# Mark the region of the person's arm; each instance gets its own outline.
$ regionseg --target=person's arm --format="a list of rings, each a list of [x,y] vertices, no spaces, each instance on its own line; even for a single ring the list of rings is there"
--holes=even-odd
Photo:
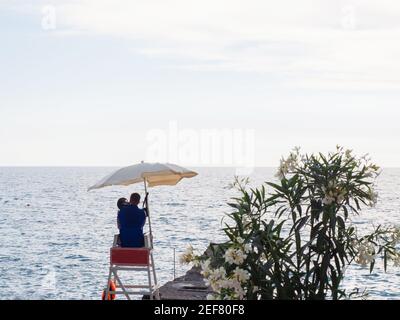
[[[117,226],[120,231],[121,228],[119,215],[119,213],[118,211],[117,220]]]
[[[142,219],[143,217],[142,221],[143,219],[142,224],[142,228],[143,228],[146,222],[148,216],[147,213],[147,209],[144,208],[143,210],[143,214],[144,212]]]

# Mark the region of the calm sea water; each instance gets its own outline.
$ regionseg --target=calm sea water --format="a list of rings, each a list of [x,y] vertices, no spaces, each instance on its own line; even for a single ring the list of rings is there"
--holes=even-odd
[[[0,279],[1,299],[99,299],[106,283],[108,271],[109,251],[116,229],[116,202],[119,197],[128,197],[131,192],[144,192],[141,185],[108,188],[88,193],[85,189],[114,169],[106,168],[0,168]],[[229,187],[236,172],[232,169],[198,169],[199,177],[182,181],[178,186],[152,188],[150,197],[155,241],[155,260],[161,285],[173,279],[173,248],[177,249],[177,257],[190,243],[202,253],[211,241],[220,241],[225,239],[220,230],[222,216],[230,210],[225,203],[235,194]],[[354,219],[360,232],[378,224],[400,224],[400,169],[386,169],[379,180],[380,203],[376,208],[365,210],[363,215]],[[400,269],[391,268],[385,275],[380,267],[371,275],[367,269],[356,266],[347,270],[345,286],[368,289],[370,299],[400,299]],[[256,185],[273,178],[274,169],[258,168],[251,176],[252,184]],[[184,274],[187,268],[176,263],[177,276]]]

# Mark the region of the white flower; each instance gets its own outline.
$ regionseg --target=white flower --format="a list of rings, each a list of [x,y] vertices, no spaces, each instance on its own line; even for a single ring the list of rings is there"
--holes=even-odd
[[[343,203],[343,202],[346,198],[346,191],[339,187],[335,181],[330,181],[327,187],[322,187],[322,190],[325,194],[324,199],[323,197],[322,203],[325,205],[330,205],[333,203],[335,203],[339,205]]]
[[[341,203],[345,200],[345,196],[343,193],[338,195],[336,200],[337,204],[343,204]]]
[[[360,253],[356,260],[357,263],[363,266],[367,266],[375,260],[375,256],[368,253]]]
[[[243,300],[246,294],[246,290],[244,288],[240,287],[236,287],[235,289],[235,293],[234,297],[240,300]]]
[[[232,264],[241,265],[247,257],[247,253],[246,255],[242,250],[238,249],[230,248],[225,252],[224,257],[226,262],[230,264]]]
[[[224,281],[226,278],[226,270],[222,267],[218,268],[220,269],[210,269],[208,273],[208,277],[206,277],[206,283],[211,286],[214,291],[218,292],[221,288],[221,281]]]
[[[194,257],[194,259],[192,261],[193,266],[197,268],[201,267],[201,262],[198,258]]]
[[[236,240],[237,243],[242,244],[244,243],[244,239],[240,237],[237,237]]]
[[[248,254],[249,253],[252,251],[252,245],[248,243],[249,244],[245,244],[244,247],[244,252]]]
[[[210,267],[211,261],[209,260],[207,260],[201,263],[202,272],[200,273],[206,278],[208,278],[210,275],[212,271],[212,269]]]
[[[396,267],[400,267],[400,253],[398,252],[392,252],[394,253],[389,253],[388,255],[388,259],[392,261],[393,262],[393,266]]]
[[[392,240],[395,245],[399,243],[400,241],[400,228],[395,227],[393,231],[391,236]]]
[[[266,254],[264,253],[262,253],[260,257],[261,262],[266,262],[268,260]]]
[[[282,180],[283,178],[284,180],[285,175],[288,174],[289,170],[287,164],[284,159],[282,159],[279,166],[277,174],[275,176]]]
[[[226,271],[224,267],[221,267],[219,268],[215,270],[214,269],[214,273],[213,276],[217,279],[224,279],[226,276]]]
[[[363,266],[366,266],[370,264],[375,260],[376,256],[375,252],[375,248],[373,244],[368,242],[360,242],[356,247],[358,254],[355,260],[356,262],[357,263]]]
[[[234,270],[233,274],[235,279],[242,283],[247,282],[250,278],[250,273],[248,271],[241,269],[238,267]]]
[[[180,263],[183,264],[188,264],[192,262],[195,258],[194,254],[194,250],[192,246],[190,245],[189,245],[186,250],[181,256],[180,259]]]
[[[295,148],[290,154],[288,158],[286,159],[282,158],[280,162],[280,167],[279,165],[278,171],[276,175],[279,179],[283,179],[286,175],[292,171],[294,171],[298,164],[299,160],[299,154],[300,150],[299,148]]]
[[[220,282],[220,288],[223,289],[230,289],[234,291],[230,294],[232,295],[225,296],[225,300],[236,299],[243,300],[246,293],[246,290],[244,289],[239,281],[235,279],[225,279]]]
[[[325,196],[325,197],[322,201],[323,204],[326,205],[331,205],[335,200],[334,198],[329,196]]]
[[[242,288],[242,283],[246,283],[250,278],[250,274],[245,270],[239,269],[241,268],[236,268],[232,274],[227,278],[226,270],[222,267],[214,270],[210,269],[206,282],[210,285],[212,289],[215,293],[207,296],[207,300],[217,300],[222,299],[226,300],[239,299],[244,299],[247,291],[243,286]]]

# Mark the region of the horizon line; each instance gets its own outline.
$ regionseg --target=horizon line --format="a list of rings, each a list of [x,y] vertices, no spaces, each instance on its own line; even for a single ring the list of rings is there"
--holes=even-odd
[[[120,165],[0,165],[0,168],[121,168],[129,166],[129,165],[122,166]],[[270,166],[272,165],[260,166],[258,165],[250,167],[242,166],[192,166],[188,165],[183,167],[198,168],[209,168],[226,169],[249,168],[249,169],[254,168],[277,168],[280,166]],[[400,169],[400,166],[381,166],[382,169]]]

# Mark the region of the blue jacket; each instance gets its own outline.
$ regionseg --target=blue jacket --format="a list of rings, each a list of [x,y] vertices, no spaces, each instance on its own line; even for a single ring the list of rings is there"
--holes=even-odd
[[[146,215],[144,210],[132,205],[128,205],[123,207],[122,207],[118,214],[118,218],[120,229],[120,238],[122,247],[144,247],[144,239],[143,228],[145,224],[146,219]]]

